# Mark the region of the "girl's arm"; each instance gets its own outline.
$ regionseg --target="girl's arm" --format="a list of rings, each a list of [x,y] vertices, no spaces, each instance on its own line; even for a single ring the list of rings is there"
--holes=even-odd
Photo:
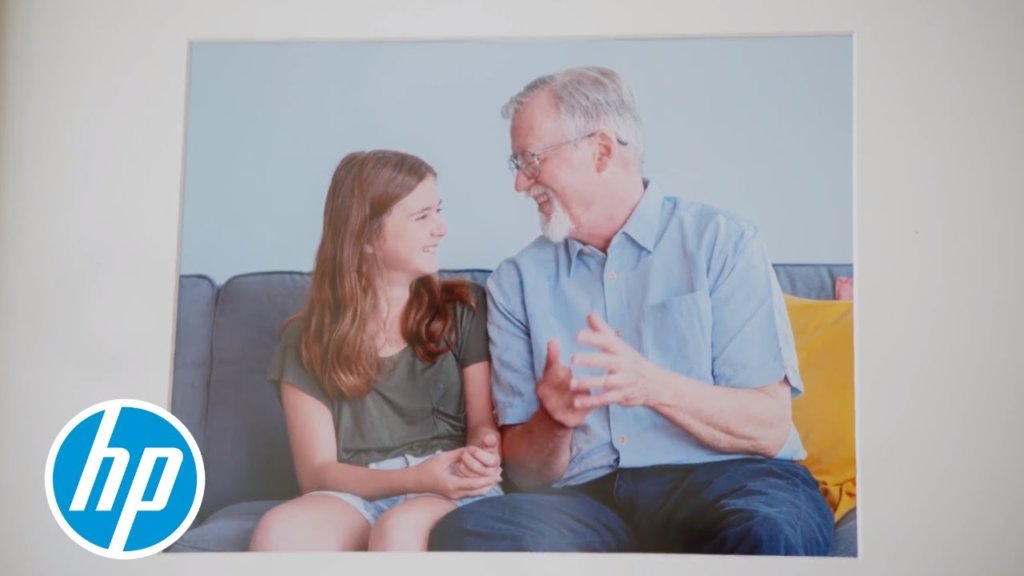
[[[467,420],[467,452],[463,454],[462,473],[468,475],[500,475],[501,451],[500,435],[495,422],[491,393],[490,362],[484,361],[468,366],[462,370]]]
[[[298,483],[303,494],[318,490],[346,492],[371,500],[407,493],[434,493],[453,498],[482,494],[495,482],[486,478],[460,478],[451,473],[451,468],[462,454],[462,450],[444,452],[416,466],[394,470],[380,470],[338,462],[336,431],[331,413],[323,403],[285,381],[281,387],[282,402]]]

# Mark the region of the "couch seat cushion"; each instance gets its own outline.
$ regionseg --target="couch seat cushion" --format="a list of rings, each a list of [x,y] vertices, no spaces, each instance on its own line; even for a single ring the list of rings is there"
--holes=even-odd
[[[250,538],[257,522],[265,512],[283,500],[262,500],[236,503],[217,511],[200,524],[192,527],[174,544],[166,550],[169,552],[234,552],[247,551]]]

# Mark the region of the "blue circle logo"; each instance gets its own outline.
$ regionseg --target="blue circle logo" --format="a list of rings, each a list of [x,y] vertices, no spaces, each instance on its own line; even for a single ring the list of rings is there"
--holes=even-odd
[[[74,541],[87,550],[108,558],[131,559],[156,554],[174,543],[190,526],[198,512],[205,488],[205,471],[197,444],[185,426],[174,416],[162,408],[142,401],[121,399],[96,404],[79,413],[66,424],[53,443],[46,463],[45,486],[50,509],[61,528]]]

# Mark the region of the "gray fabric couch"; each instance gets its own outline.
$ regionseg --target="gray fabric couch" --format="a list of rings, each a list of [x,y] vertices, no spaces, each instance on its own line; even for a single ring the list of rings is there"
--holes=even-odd
[[[171,411],[191,430],[202,453],[206,470],[206,487],[201,509],[190,529],[167,552],[245,551],[254,526],[263,513],[277,503],[299,495],[282,410],[271,386],[266,381],[266,373],[283,321],[301,307],[309,286],[309,275],[301,272],[269,272],[238,275],[219,285],[203,275],[182,275],[179,286]],[[798,296],[820,299],[832,299],[834,280],[838,275],[852,276],[851,265],[782,264],[774,266],[783,291]],[[838,522],[832,556],[857,556],[856,509]],[[490,271],[486,270],[442,270],[441,277],[464,277],[482,285]]]

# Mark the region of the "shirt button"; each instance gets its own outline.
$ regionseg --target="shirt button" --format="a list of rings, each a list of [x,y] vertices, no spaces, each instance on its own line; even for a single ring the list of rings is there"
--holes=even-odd
[[[615,282],[617,279],[617,273],[613,271],[607,274],[607,279],[611,282]]]
[[[615,332],[616,336],[620,337],[622,336],[622,332],[621,329],[616,329]]]

